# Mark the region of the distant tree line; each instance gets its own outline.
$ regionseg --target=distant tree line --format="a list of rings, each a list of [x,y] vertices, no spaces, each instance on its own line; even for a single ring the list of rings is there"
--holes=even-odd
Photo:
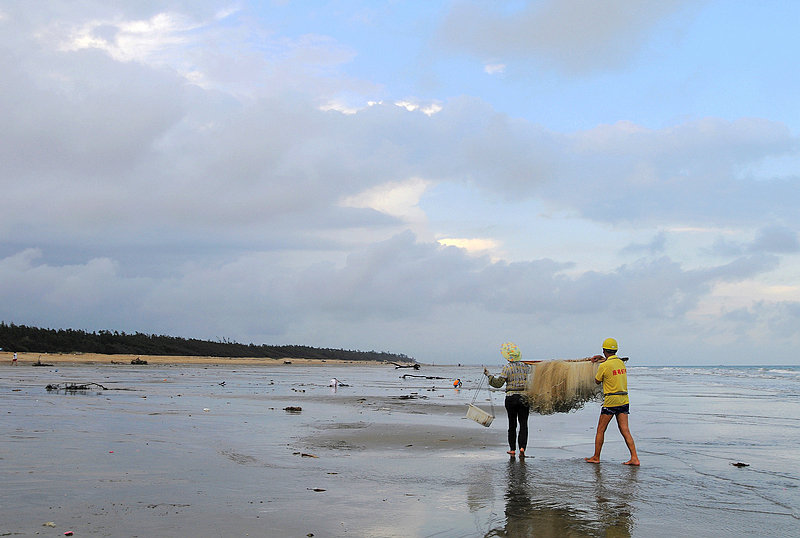
[[[81,330],[67,329],[45,329],[0,322],[0,349],[7,351],[49,353],[71,353],[76,352],[110,354],[230,357],[273,358],[301,358],[362,361],[384,361],[413,363],[414,359],[405,355],[383,352],[320,348],[298,345],[266,345],[242,344],[226,340],[220,341],[211,341],[141,333],[129,333],[105,330],[90,333]]]

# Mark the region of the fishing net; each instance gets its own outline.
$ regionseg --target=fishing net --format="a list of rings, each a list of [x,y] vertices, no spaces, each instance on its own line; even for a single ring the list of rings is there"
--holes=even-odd
[[[595,383],[595,375],[599,365],[586,360],[552,360],[533,364],[528,379],[526,394],[529,400],[531,411],[544,415],[556,413],[564,413],[579,409],[587,402],[596,399],[602,392],[601,386]]]

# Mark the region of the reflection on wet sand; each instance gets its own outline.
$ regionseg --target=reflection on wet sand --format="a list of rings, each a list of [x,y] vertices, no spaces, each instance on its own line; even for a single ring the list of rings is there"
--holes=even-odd
[[[586,505],[582,506],[575,502],[565,504],[556,495],[551,495],[553,488],[537,482],[546,477],[546,473],[538,473],[534,463],[510,458],[506,468],[507,488],[505,495],[505,525],[487,531],[485,537],[508,537],[531,536],[550,538],[562,537],[599,536],[618,538],[630,538],[634,521],[629,501],[633,499],[633,491],[610,491],[610,485],[604,482],[602,470],[596,466],[594,472],[596,480],[591,492],[586,490]],[[576,489],[587,489],[585,484],[576,484]],[[635,476],[631,483],[635,485]]]
[[[610,538],[630,538],[633,530],[633,515],[632,504],[636,497],[637,477],[638,467],[622,467],[604,468],[596,464],[594,468],[595,480],[595,500],[598,510],[601,524],[605,531],[605,535]],[[604,472],[608,473],[612,468],[615,473],[622,474],[627,480],[623,483],[615,483],[603,478]],[[623,478],[618,475],[617,479]]]

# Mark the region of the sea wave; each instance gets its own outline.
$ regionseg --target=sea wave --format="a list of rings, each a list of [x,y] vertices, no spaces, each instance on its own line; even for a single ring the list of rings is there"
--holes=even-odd
[[[631,374],[639,373],[682,378],[686,376],[696,379],[705,378],[710,382],[728,379],[774,380],[786,382],[792,385],[800,382],[800,367],[790,366],[657,366],[639,366],[627,368]]]

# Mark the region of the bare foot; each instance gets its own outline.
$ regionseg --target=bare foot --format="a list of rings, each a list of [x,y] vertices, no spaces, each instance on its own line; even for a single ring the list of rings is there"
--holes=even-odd
[[[588,458],[584,458],[586,462],[593,463],[600,463],[600,461],[599,457],[593,457],[595,456]]]
[[[637,457],[637,459],[632,459],[623,463],[624,465],[639,466],[640,466],[640,462]]]
[[[513,456],[515,455],[515,451],[514,450],[510,450],[506,452],[508,453],[506,454],[510,454],[509,455]]]

